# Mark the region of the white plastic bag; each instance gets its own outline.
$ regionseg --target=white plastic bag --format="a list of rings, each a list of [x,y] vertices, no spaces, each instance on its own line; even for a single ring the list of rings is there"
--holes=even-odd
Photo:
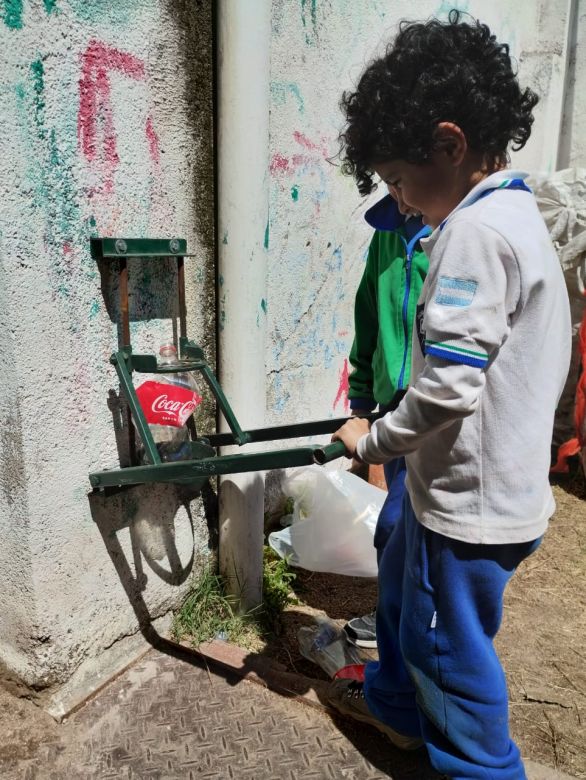
[[[269,534],[269,545],[282,557],[289,557],[292,565],[313,571],[326,572],[354,576],[377,577],[377,557],[373,542],[377,519],[386,496],[385,491],[371,485],[350,472],[342,470],[328,471],[319,466],[309,466],[297,470],[283,482],[283,492],[294,499],[293,521],[288,528]]]

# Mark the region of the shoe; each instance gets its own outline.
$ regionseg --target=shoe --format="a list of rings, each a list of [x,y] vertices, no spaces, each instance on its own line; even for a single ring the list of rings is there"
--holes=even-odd
[[[376,632],[376,611],[371,613],[351,620],[344,625],[343,629],[349,642],[355,646],[372,649],[377,649]]]
[[[352,680],[342,679],[331,682],[328,692],[328,703],[342,714],[347,715],[359,721],[372,725],[384,734],[396,748],[407,751],[415,751],[425,744],[421,738],[407,736],[399,733],[378,719],[371,713],[365,700],[362,683]]]

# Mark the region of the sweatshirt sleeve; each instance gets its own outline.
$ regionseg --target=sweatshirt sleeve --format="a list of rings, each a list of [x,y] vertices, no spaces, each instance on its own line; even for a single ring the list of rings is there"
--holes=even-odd
[[[497,357],[499,349],[509,333],[509,320],[517,305],[519,294],[519,278],[515,256],[507,242],[492,228],[462,220],[448,226],[449,233],[440,237],[433,251],[427,284],[424,288],[425,304],[421,347],[415,344],[414,349],[424,348],[425,363],[421,372],[409,389],[398,408],[373,424],[370,433],[359,440],[357,451],[359,457],[367,463],[383,463],[393,458],[411,453],[419,447],[426,438],[473,413],[477,409],[485,382],[485,373]]]
[[[378,317],[376,287],[376,273],[375,262],[378,252],[377,243],[378,239],[376,233],[370,245],[365,269],[355,297],[354,314],[355,335],[349,357],[352,368],[349,378],[349,396],[351,408],[358,409],[371,410],[377,405],[373,395],[373,374],[372,359],[377,346],[378,330]]]

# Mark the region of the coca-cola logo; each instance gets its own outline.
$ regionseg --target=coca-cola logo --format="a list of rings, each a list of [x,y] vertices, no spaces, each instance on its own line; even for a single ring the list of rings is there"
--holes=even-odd
[[[201,397],[194,391],[180,386],[151,381],[146,381],[137,388],[137,396],[146,418],[148,424],[168,425],[178,427],[183,426],[201,402]]]
[[[151,407],[153,412],[165,412],[170,413],[177,417],[182,423],[186,421],[197,405],[194,399],[187,402],[183,403],[179,401],[171,399],[165,394],[156,397]]]

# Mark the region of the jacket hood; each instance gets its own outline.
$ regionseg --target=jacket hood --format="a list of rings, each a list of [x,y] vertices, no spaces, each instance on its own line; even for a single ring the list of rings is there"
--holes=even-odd
[[[367,223],[376,230],[390,232],[395,231],[404,226],[406,227],[408,234],[416,234],[422,227],[423,223],[420,217],[413,217],[407,218],[399,211],[398,206],[394,198],[389,193],[365,212],[364,217]]]

